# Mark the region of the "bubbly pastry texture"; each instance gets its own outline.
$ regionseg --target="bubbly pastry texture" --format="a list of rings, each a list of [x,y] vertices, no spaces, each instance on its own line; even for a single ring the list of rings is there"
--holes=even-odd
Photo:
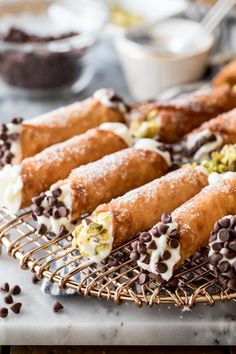
[[[90,219],[84,219],[80,225],[76,227],[73,233],[73,247],[78,249],[83,256],[87,258],[92,262],[99,263],[105,259],[110,255],[112,248],[113,242],[112,223],[111,216],[109,212],[105,212],[103,213],[99,213]]]
[[[103,130],[107,130],[112,132],[120,137],[126,142],[128,146],[132,146],[133,144],[133,139],[128,128],[125,124],[121,123],[114,123],[106,122],[108,123],[104,123],[99,126],[99,129]]]
[[[1,171],[0,169],[0,201],[1,205],[7,208],[10,212],[15,213],[20,209],[22,200],[22,195],[23,183],[21,175],[21,169],[20,165],[5,165]]]
[[[164,151],[160,149],[159,148],[159,144],[161,147],[161,144],[156,141],[152,139],[146,138],[141,138],[143,139],[138,139],[135,144],[134,147],[139,149],[155,151],[156,152],[165,160],[168,166],[171,166],[172,162],[171,161],[171,156],[169,152],[168,151]]]

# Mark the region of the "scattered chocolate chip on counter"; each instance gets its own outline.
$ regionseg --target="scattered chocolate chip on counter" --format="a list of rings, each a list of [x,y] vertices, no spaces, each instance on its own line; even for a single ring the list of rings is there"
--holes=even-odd
[[[21,289],[19,285],[16,285],[10,290],[10,294],[16,296],[14,295],[19,295],[21,293]]]
[[[11,294],[7,294],[4,298],[4,302],[7,304],[12,304],[14,302],[13,299],[12,295]]]
[[[1,288],[1,291],[5,292],[9,292],[10,288],[9,283],[6,282],[2,284],[0,290]]]
[[[56,314],[57,313],[63,310],[64,308],[64,306],[58,301],[56,301],[53,305],[53,310]]]
[[[22,303],[18,302],[20,303],[14,303],[10,308],[15,314],[19,314],[22,306]]]
[[[8,309],[4,307],[0,308],[0,317],[2,318],[6,318],[8,315]]]

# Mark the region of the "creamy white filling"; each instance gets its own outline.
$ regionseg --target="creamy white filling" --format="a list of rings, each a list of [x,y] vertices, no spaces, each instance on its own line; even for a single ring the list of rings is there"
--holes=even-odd
[[[133,139],[128,127],[125,124],[121,123],[116,123],[106,122],[108,123],[104,123],[99,126],[99,129],[104,130],[110,131],[122,138],[126,143],[128,146],[132,146],[133,144]]]
[[[221,260],[219,261],[217,266],[219,267],[220,264],[224,262],[228,262],[231,266],[235,263],[236,259],[236,257],[235,257],[231,259],[227,258],[225,255],[228,250],[227,248],[223,248],[218,252],[223,256]],[[210,248],[208,257],[212,256],[215,252],[212,248],[212,246],[216,243],[222,243],[222,242],[219,237],[219,233],[218,232],[216,240],[213,241],[209,243]],[[214,267],[214,266],[210,264],[209,264],[211,271]],[[229,216],[226,216],[222,219],[227,219],[231,216],[227,215]],[[226,275],[228,273],[222,273],[222,275]]]
[[[22,158],[22,151],[21,146],[20,139],[19,139],[15,141],[10,140],[10,145],[11,143],[10,150],[9,150],[14,156],[11,162],[11,164],[18,164],[21,162]],[[9,123],[5,126],[7,126],[7,134],[11,134],[16,133],[21,134],[22,130],[22,126],[21,124],[17,124]],[[0,139],[0,144],[4,144],[5,143],[1,140]]]
[[[105,88],[102,88],[94,92],[93,97],[93,98],[97,100],[103,105],[107,107],[111,107],[112,108],[116,107],[121,113],[126,113],[127,111],[126,105],[123,102],[119,101],[111,101],[110,97],[111,97],[110,90]]]
[[[210,153],[218,148],[223,144],[223,140],[220,134],[214,133],[216,139],[217,140],[208,142],[202,145],[199,150],[197,150],[193,157],[193,160],[196,161],[200,162],[204,160],[208,159]],[[210,130],[206,129],[198,133],[190,135],[188,139],[187,138],[186,146],[188,150],[189,150],[194,147],[198,140],[204,137],[209,137],[213,134]]]
[[[15,213],[20,210],[22,199],[22,195],[23,183],[21,175],[21,169],[20,165],[5,165],[0,172],[0,204],[8,209],[10,212]]]
[[[37,223],[46,225],[47,229],[48,232],[52,232],[58,235],[61,226],[64,225],[68,231],[72,230],[73,226],[71,223],[71,211],[72,207],[71,192],[69,184],[66,183],[60,187],[61,191],[62,191],[61,195],[57,198],[58,200],[63,202],[66,208],[70,210],[70,214],[66,217],[62,217],[58,219],[56,219],[51,216],[49,218],[43,215],[39,216],[37,216]],[[41,204],[41,205],[46,211],[50,208],[48,204],[46,197]],[[46,194],[48,196],[52,195],[51,191],[47,191]]]
[[[236,172],[234,172],[228,171],[230,172],[220,173],[214,172],[209,175],[208,177],[208,181],[209,185],[215,185],[223,180],[228,179],[236,179]]]
[[[138,260],[137,263],[141,268],[155,274],[160,274],[157,270],[157,264],[160,259],[163,255],[165,251],[170,251],[171,257],[167,260],[161,260],[162,263],[166,264],[168,270],[164,273],[161,273],[162,278],[167,281],[171,278],[173,274],[174,266],[177,264],[181,257],[180,254],[180,245],[176,248],[172,248],[168,245],[168,241],[170,233],[178,228],[177,222],[173,222],[166,224],[169,226],[167,232],[159,237],[154,237],[152,234],[152,238],[156,245],[156,250],[150,250],[150,262],[147,264]],[[150,232],[151,235],[151,231]]]
[[[149,150],[157,152],[166,162],[168,166],[171,166],[171,156],[169,152],[160,150],[158,147],[160,143],[152,139],[146,138],[141,138],[143,139],[138,139],[135,144],[134,147],[138,149]]]
[[[92,218],[92,222],[103,226],[104,234],[97,232],[91,233],[90,224],[87,224],[86,220],[82,220],[82,225],[78,226],[78,231],[76,227],[76,229],[73,233],[74,238],[73,241],[73,246],[79,249],[82,255],[86,257],[91,261],[95,263],[99,263],[105,259],[110,255],[112,249],[113,241],[112,220],[111,216],[109,212],[105,212],[98,214]]]

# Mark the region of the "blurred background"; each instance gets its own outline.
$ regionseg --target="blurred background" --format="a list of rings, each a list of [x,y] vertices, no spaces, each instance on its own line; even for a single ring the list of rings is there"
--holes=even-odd
[[[214,30],[204,27],[201,21],[217,2],[213,0],[144,0],[60,0],[56,1],[50,0],[0,0],[0,121],[7,121],[15,116],[29,118],[86,97],[90,95],[97,89],[103,87],[111,87],[127,100],[132,102],[150,99],[166,99],[179,93],[201,87],[207,83],[220,67],[236,56],[236,44],[234,40],[236,33],[236,8],[232,7],[232,0],[222,0],[229,5],[223,19]],[[219,7],[218,16],[224,9]]]

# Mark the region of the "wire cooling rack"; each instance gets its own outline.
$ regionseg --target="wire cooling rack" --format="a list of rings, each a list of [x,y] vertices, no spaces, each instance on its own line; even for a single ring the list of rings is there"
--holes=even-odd
[[[207,254],[207,249],[204,249],[185,262],[183,266],[178,271],[172,281],[161,285],[155,277],[151,278],[143,285],[139,284],[140,270],[129,261],[130,242],[115,250],[111,256],[119,259],[119,265],[109,268],[107,263],[97,266],[88,262],[85,262],[77,250],[71,247],[71,236],[65,236],[49,241],[46,236],[42,236],[37,233],[29,210],[24,210],[16,216],[11,214],[5,209],[0,209],[0,240],[7,249],[9,255],[19,260],[22,268],[31,270],[39,277],[45,277],[56,283],[62,288],[70,288],[86,296],[95,296],[99,298],[112,299],[117,305],[125,301],[131,301],[140,307],[144,304],[149,305],[169,304],[173,303],[180,307],[186,306],[190,308],[197,303],[205,303],[212,305],[217,301],[236,300],[236,292],[223,289],[214,274],[208,269]]]

